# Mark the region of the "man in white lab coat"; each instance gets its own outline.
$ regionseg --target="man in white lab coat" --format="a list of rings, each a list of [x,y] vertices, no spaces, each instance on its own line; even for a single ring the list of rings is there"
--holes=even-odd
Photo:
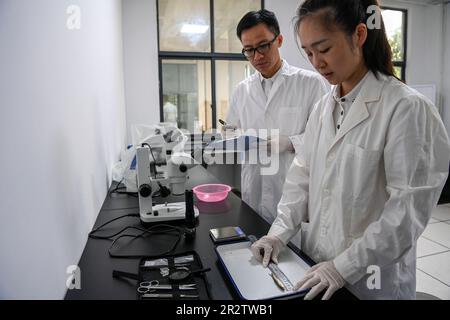
[[[281,197],[282,187],[286,177],[286,172],[291,164],[305,128],[309,116],[313,106],[326,92],[326,85],[319,75],[313,72],[290,66],[286,61],[281,59],[279,49],[283,42],[283,37],[280,33],[278,22],[274,14],[267,10],[261,10],[257,12],[249,12],[240,21],[237,28],[237,34],[243,45],[243,53],[258,72],[243,81],[238,85],[233,94],[227,119],[228,127],[233,126],[242,130],[279,129],[279,135],[274,142],[279,153],[279,170],[274,175],[261,175],[261,166],[257,164],[242,164],[241,180],[242,198],[248,204],[266,220],[270,223],[276,218],[276,208]]]

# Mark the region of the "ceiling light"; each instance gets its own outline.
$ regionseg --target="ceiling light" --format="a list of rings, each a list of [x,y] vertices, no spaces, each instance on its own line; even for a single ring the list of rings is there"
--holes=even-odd
[[[181,33],[200,34],[206,33],[209,28],[209,26],[207,25],[189,24],[183,24],[182,28],[181,29]]]

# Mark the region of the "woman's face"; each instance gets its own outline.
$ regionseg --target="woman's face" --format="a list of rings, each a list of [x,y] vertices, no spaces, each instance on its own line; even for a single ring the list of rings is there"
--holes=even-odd
[[[331,85],[337,85],[351,80],[355,75],[364,65],[363,53],[361,48],[365,40],[360,43],[361,37],[358,27],[354,35],[350,38],[342,31],[338,27],[331,31],[323,27],[322,22],[317,14],[303,19],[300,24],[298,34],[303,48],[310,62],[319,73],[326,78]]]

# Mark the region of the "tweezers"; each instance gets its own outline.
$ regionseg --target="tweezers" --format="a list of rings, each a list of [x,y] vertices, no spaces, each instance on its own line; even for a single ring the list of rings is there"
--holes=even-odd
[[[172,298],[175,296],[172,294],[162,294],[148,293],[142,295],[142,298]],[[180,294],[179,297],[182,298],[197,298],[200,296],[196,295],[192,295]]]
[[[145,288],[149,289],[150,290],[170,290],[174,289],[172,285],[156,285],[152,286],[146,286]],[[181,285],[177,288],[180,290],[195,290],[196,288],[196,284],[188,284],[186,285]]]
[[[273,279],[275,283],[282,291],[286,291],[287,290],[282,281],[272,272],[271,274],[270,274]]]

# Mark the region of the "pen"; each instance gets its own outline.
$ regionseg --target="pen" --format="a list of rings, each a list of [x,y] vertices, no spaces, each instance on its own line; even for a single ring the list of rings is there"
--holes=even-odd
[[[224,126],[228,124],[224,121],[225,120],[220,119],[218,120],[220,124],[224,125]]]

